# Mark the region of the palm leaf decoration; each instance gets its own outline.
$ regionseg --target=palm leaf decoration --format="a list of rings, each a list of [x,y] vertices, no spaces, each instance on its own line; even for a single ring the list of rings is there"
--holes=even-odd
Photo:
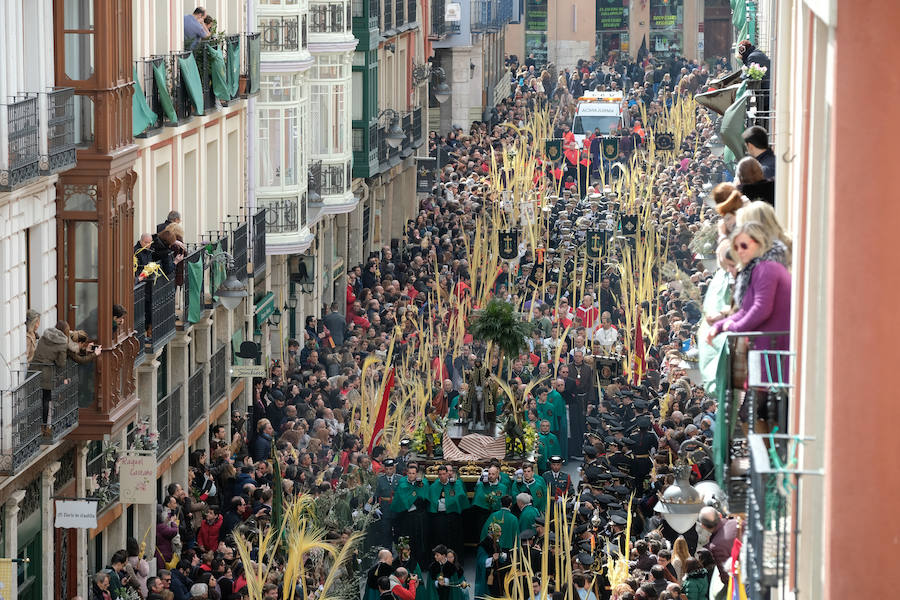
[[[484,308],[474,312],[470,332],[474,338],[486,343],[489,347],[493,346],[497,347],[500,353],[499,365],[502,370],[503,358],[511,358],[519,355],[521,351],[527,348],[527,340],[531,333],[534,324],[524,320],[523,316],[516,312],[512,304],[498,299],[492,299]]]

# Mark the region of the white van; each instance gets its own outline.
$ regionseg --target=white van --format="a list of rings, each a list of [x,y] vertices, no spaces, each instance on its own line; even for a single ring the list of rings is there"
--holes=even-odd
[[[606,136],[610,135],[611,130],[617,130],[624,125],[623,118],[625,111],[624,95],[622,91],[600,92],[587,91],[578,100],[576,110],[571,129],[580,148],[583,143],[584,138],[593,133],[595,129],[599,129],[601,135]]]

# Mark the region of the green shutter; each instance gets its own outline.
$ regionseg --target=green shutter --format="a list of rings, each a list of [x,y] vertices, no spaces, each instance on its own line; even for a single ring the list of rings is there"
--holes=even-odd
[[[731,165],[744,156],[745,152],[742,136],[746,122],[746,108],[750,93],[746,90],[746,81],[737,92],[735,101],[726,111],[721,121],[719,136],[726,146],[723,159],[727,164]]]
[[[203,257],[202,259],[191,262],[187,261],[187,268],[189,299],[189,306],[188,310],[187,321],[194,324],[200,320],[202,309],[202,299],[201,295],[203,276]]]
[[[249,39],[248,54],[250,86],[246,93],[251,94],[259,93],[260,83],[260,38],[257,36]]]
[[[178,61],[183,81],[188,92],[191,100],[194,105],[197,115],[204,115],[204,109],[203,93],[199,71],[193,54],[189,54],[187,58],[179,58]]]
[[[158,120],[158,116],[150,108],[138,79],[136,66],[133,70],[134,90],[132,102],[133,116],[133,137],[142,133],[152,124]]]
[[[239,89],[240,69],[240,56],[241,48],[240,41],[238,40],[228,44],[227,51],[227,84],[231,99],[236,97]]]
[[[171,123],[177,123],[178,119],[171,96],[169,93],[167,85],[167,74],[165,62],[161,62],[153,67],[154,77],[158,94],[163,111],[168,119]]]
[[[214,94],[220,100],[227,101],[231,99],[228,84],[226,80],[226,72],[225,61],[221,51],[210,45],[206,45],[207,51],[209,58],[209,64],[211,76],[211,80]]]

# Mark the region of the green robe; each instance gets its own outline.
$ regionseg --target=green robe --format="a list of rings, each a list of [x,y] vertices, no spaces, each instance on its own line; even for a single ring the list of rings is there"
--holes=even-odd
[[[509,494],[509,485],[504,483],[501,475],[499,482],[495,486],[485,485],[480,479],[476,485],[473,505],[487,510],[492,512],[500,509],[501,505],[500,502],[502,497]],[[482,535],[482,539],[486,536]]]
[[[524,482],[516,482],[513,487],[512,494],[514,497],[519,493],[528,492],[532,497],[533,504],[542,514],[546,507],[547,487],[546,481],[539,475],[535,475],[533,480],[529,485]]]
[[[407,511],[415,503],[417,499],[423,499],[428,500],[427,489],[424,484],[421,486],[411,484],[405,476],[397,486],[391,505],[392,510],[397,514]]]
[[[556,416],[556,407],[549,400],[549,394],[547,402],[536,402],[536,408],[539,421],[546,420],[549,422],[552,433],[557,433],[559,429],[559,419],[557,414]]]
[[[499,523],[501,526],[501,535],[498,542],[501,548],[505,550],[513,548],[518,543],[519,526],[518,519],[509,509],[500,509],[491,514],[483,526],[481,533],[481,538],[484,539],[488,534],[488,528],[493,523]]]
[[[443,490],[446,512],[451,513],[461,513],[470,507],[470,503],[463,485],[462,481],[458,479],[454,483],[441,484],[439,479],[435,479],[430,485],[427,490],[427,497],[429,501],[429,513],[437,513],[440,498]]]
[[[548,470],[549,463],[548,462],[550,457],[556,455],[562,455],[562,451],[559,440],[553,433],[544,434],[539,432],[535,450],[538,455],[538,470],[542,472]]]
[[[554,390],[548,393],[548,401],[552,403],[555,408],[555,414],[558,420],[558,424],[556,430],[551,425],[551,431],[557,434],[560,444],[561,454],[564,459],[568,459],[568,425],[566,409],[566,405],[564,400],[558,391]]]
[[[528,529],[534,529],[535,520],[540,516],[541,513],[534,505],[524,507],[519,517],[519,531],[520,533]]]

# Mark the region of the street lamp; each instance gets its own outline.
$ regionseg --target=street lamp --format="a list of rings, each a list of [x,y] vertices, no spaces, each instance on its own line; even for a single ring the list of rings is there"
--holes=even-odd
[[[451,94],[451,90],[449,86],[446,82],[446,74],[442,67],[432,67],[431,71],[432,77],[436,82],[432,90],[435,98],[441,104],[445,103],[449,98]]]
[[[281,322],[282,314],[280,310],[276,308],[269,318],[268,321],[270,325],[275,327],[279,326],[280,322]]]
[[[234,259],[232,255],[225,251],[220,251],[214,254],[210,253],[212,262],[225,262],[226,270],[230,272],[215,294],[221,301],[226,310],[233,311],[248,294],[246,287],[233,273],[234,267]]]
[[[402,129],[400,125],[400,116],[398,112],[392,109],[388,108],[382,111],[378,116],[379,120],[383,116],[387,116],[390,120],[386,128],[385,141],[392,148],[399,148],[407,138],[407,136]]]
[[[702,496],[690,483],[691,466],[684,464],[679,464],[673,468],[676,481],[661,494],[654,510],[662,515],[663,519],[679,534],[684,534],[695,526],[700,509],[705,506]]]

